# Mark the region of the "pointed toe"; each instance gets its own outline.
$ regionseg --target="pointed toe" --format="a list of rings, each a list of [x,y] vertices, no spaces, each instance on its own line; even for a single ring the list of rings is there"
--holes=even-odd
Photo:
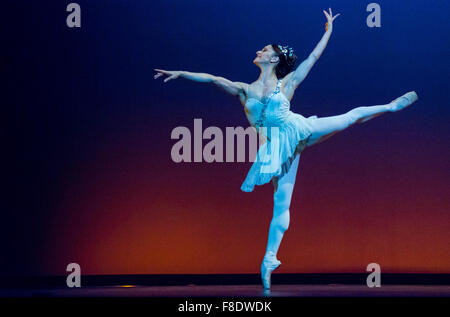
[[[263,286],[265,290],[270,290],[271,286],[271,275],[273,271],[281,265],[280,261],[273,257],[269,257],[264,259],[261,265],[261,277]]]

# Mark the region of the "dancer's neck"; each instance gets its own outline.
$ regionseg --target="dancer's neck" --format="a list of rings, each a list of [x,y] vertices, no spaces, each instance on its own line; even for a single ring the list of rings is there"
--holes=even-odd
[[[277,75],[276,77],[275,67],[271,65],[267,66],[269,67],[260,67],[261,71],[261,72],[257,81],[261,82],[263,85],[267,85],[269,83],[273,82],[277,82],[278,80]]]

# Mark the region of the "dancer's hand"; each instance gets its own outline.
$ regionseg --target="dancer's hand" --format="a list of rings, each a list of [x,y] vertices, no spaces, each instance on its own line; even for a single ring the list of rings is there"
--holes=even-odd
[[[170,80],[178,78],[181,74],[181,71],[169,71],[158,69],[153,69],[158,72],[155,76],[154,74],[154,79],[156,79],[162,76],[163,75],[165,75],[170,76],[164,79],[164,82],[166,82]]]
[[[323,11],[327,19],[326,28],[326,32],[330,27],[332,30],[333,21],[341,14],[338,14],[334,16],[332,14],[331,8],[329,8],[329,13],[324,10]]]

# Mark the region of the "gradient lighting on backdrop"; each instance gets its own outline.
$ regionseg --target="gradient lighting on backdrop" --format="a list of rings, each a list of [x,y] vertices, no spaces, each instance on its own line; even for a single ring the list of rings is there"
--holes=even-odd
[[[204,127],[248,126],[243,108],[238,99],[211,85],[179,79],[165,83],[153,79],[154,68],[203,72],[249,83],[258,78],[258,69],[252,62],[257,50],[273,42],[293,46],[300,62],[307,57],[323,35],[326,20],[322,10],[331,7],[334,13],[340,13],[327,47],[291,101],[291,110],[306,116],[327,116],[341,114],[354,107],[384,104],[412,89],[417,91],[420,100],[403,111],[384,115],[363,124],[354,126],[303,152],[290,208],[291,221],[280,247],[278,257],[283,263],[277,273],[364,272],[370,262],[380,263],[382,272],[450,273],[449,218],[448,75],[448,3],[420,1],[379,1],[382,9],[382,28],[370,28],[365,24],[367,3],[363,1],[280,1],[275,5],[273,1],[79,1],[82,10],[82,27],[76,30],[65,27],[65,3],[50,7],[27,3],[49,18],[39,20],[36,11],[26,10],[12,26],[15,31],[9,67],[16,70],[8,88],[15,96],[13,103],[20,129],[16,136],[21,148],[15,183],[25,197],[16,204],[17,212],[6,217],[6,223],[24,222],[10,229],[10,272],[31,272],[41,274],[65,274],[67,263],[78,262],[85,274],[257,273],[265,250],[273,203],[273,185],[258,186],[249,194],[239,189],[252,163],[174,163],[170,155],[175,140],[169,138],[174,127],[185,126],[193,131],[194,118],[201,118]],[[28,93],[21,93],[22,84],[29,87]]]

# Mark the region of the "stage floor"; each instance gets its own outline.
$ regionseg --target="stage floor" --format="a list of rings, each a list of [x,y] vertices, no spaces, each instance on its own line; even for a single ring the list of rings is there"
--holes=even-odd
[[[328,284],[330,285],[273,285],[270,293],[265,293],[260,285],[197,285],[175,286],[150,286],[128,285],[106,286],[96,287],[92,286],[76,288],[19,289],[0,290],[0,297],[262,297],[366,297],[450,297],[450,286],[444,285],[382,285],[378,288],[370,288],[364,285]]]

